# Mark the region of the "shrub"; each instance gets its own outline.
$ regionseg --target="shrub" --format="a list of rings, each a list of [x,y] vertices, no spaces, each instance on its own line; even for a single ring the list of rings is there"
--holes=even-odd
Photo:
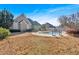
[[[4,28],[0,27],[0,39],[3,39],[10,35],[10,34],[9,30]]]

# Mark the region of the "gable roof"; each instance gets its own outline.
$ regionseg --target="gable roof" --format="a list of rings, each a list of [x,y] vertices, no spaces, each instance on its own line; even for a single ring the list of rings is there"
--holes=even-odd
[[[31,20],[33,19],[28,18],[28,19],[31,23],[33,25],[42,25],[36,21]]]
[[[25,15],[26,14],[22,14],[18,16],[14,19],[14,22],[20,22],[24,20],[25,22],[26,20],[26,23],[30,25],[31,26],[32,26],[31,22],[29,20]]]
[[[22,14],[18,16],[14,19],[15,22],[19,22],[23,20],[27,19],[25,15],[23,14]]]
[[[55,26],[53,26],[53,25],[49,23],[44,23],[46,24],[42,24],[42,26],[46,26],[48,28],[55,28]]]

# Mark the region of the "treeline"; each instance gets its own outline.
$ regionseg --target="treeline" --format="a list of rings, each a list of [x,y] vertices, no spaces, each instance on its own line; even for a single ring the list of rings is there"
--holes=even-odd
[[[79,12],[77,12],[77,13],[66,16],[63,16],[59,17],[59,22],[62,24],[60,25],[64,27],[64,31],[65,30],[68,32],[79,33]]]
[[[4,8],[3,10],[0,10],[0,27],[7,28],[8,30],[10,26],[11,27],[13,23],[13,19],[14,15]]]
[[[13,23],[13,17],[15,16],[4,8],[3,10],[0,10],[0,40],[2,40],[8,36],[10,35],[10,33],[9,29],[12,25]]]

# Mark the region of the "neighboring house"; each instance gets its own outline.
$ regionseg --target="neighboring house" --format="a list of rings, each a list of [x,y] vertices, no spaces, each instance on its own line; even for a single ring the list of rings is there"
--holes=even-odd
[[[32,31],[40,31],[41,29],[41,24],[36,21],[31,20],[33,19],[28,18],[29,22],[30,21],[32,25]]]
[[[12,27],[9,28],[12,30],[18,30],[22,32],[29,30],[33,29],[32,28],[32,25],[30,21],[28,19],[24,14],[22,14],[15,19],[14,20]]]
[[[41,29],[41,24],[36,21],[34,21],[33,24],[33,31],[40,31]]]
[[[31,20],[33,19],[28,18],[29,22],[30,21],[32,25],[32,31],[40,31],[41,29],[41,24],[36,21]]]
[[[23,14],[21,14],[21,15],[15,18],[13,24],[10,28],[10,30],[16,31],[20,31],[23,32],[31,30],[32,31],[40,31],[41,30],[46,31],[55,29],[55,26],[51,25],[50,23],[46,23],[42,25],[36,21],[34,21],[29,18],[28,18]]]
[[[53,25],[49,23],[44,23],[46,24],[42,24],[41,28],[42,26],[41,30],[46,31],[51,31],[55,29],[55,25],[54,27]]]

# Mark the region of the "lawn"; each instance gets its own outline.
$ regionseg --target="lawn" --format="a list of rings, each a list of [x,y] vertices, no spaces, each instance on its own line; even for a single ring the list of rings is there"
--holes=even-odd
[[[30,34],[25,33],[25,35],[24,33],[21,37],[21,35],[11,36],[1,41],[0,42],[0,54],[6,54],[13,55],[17,54],[15,55],[21,55],[19,54],[24,55],[57,55],[61,54],[59,55],[64,54],[79,54],[79,38],[74,37],[70,36],[66,37],[49,37],[37,36]]]

